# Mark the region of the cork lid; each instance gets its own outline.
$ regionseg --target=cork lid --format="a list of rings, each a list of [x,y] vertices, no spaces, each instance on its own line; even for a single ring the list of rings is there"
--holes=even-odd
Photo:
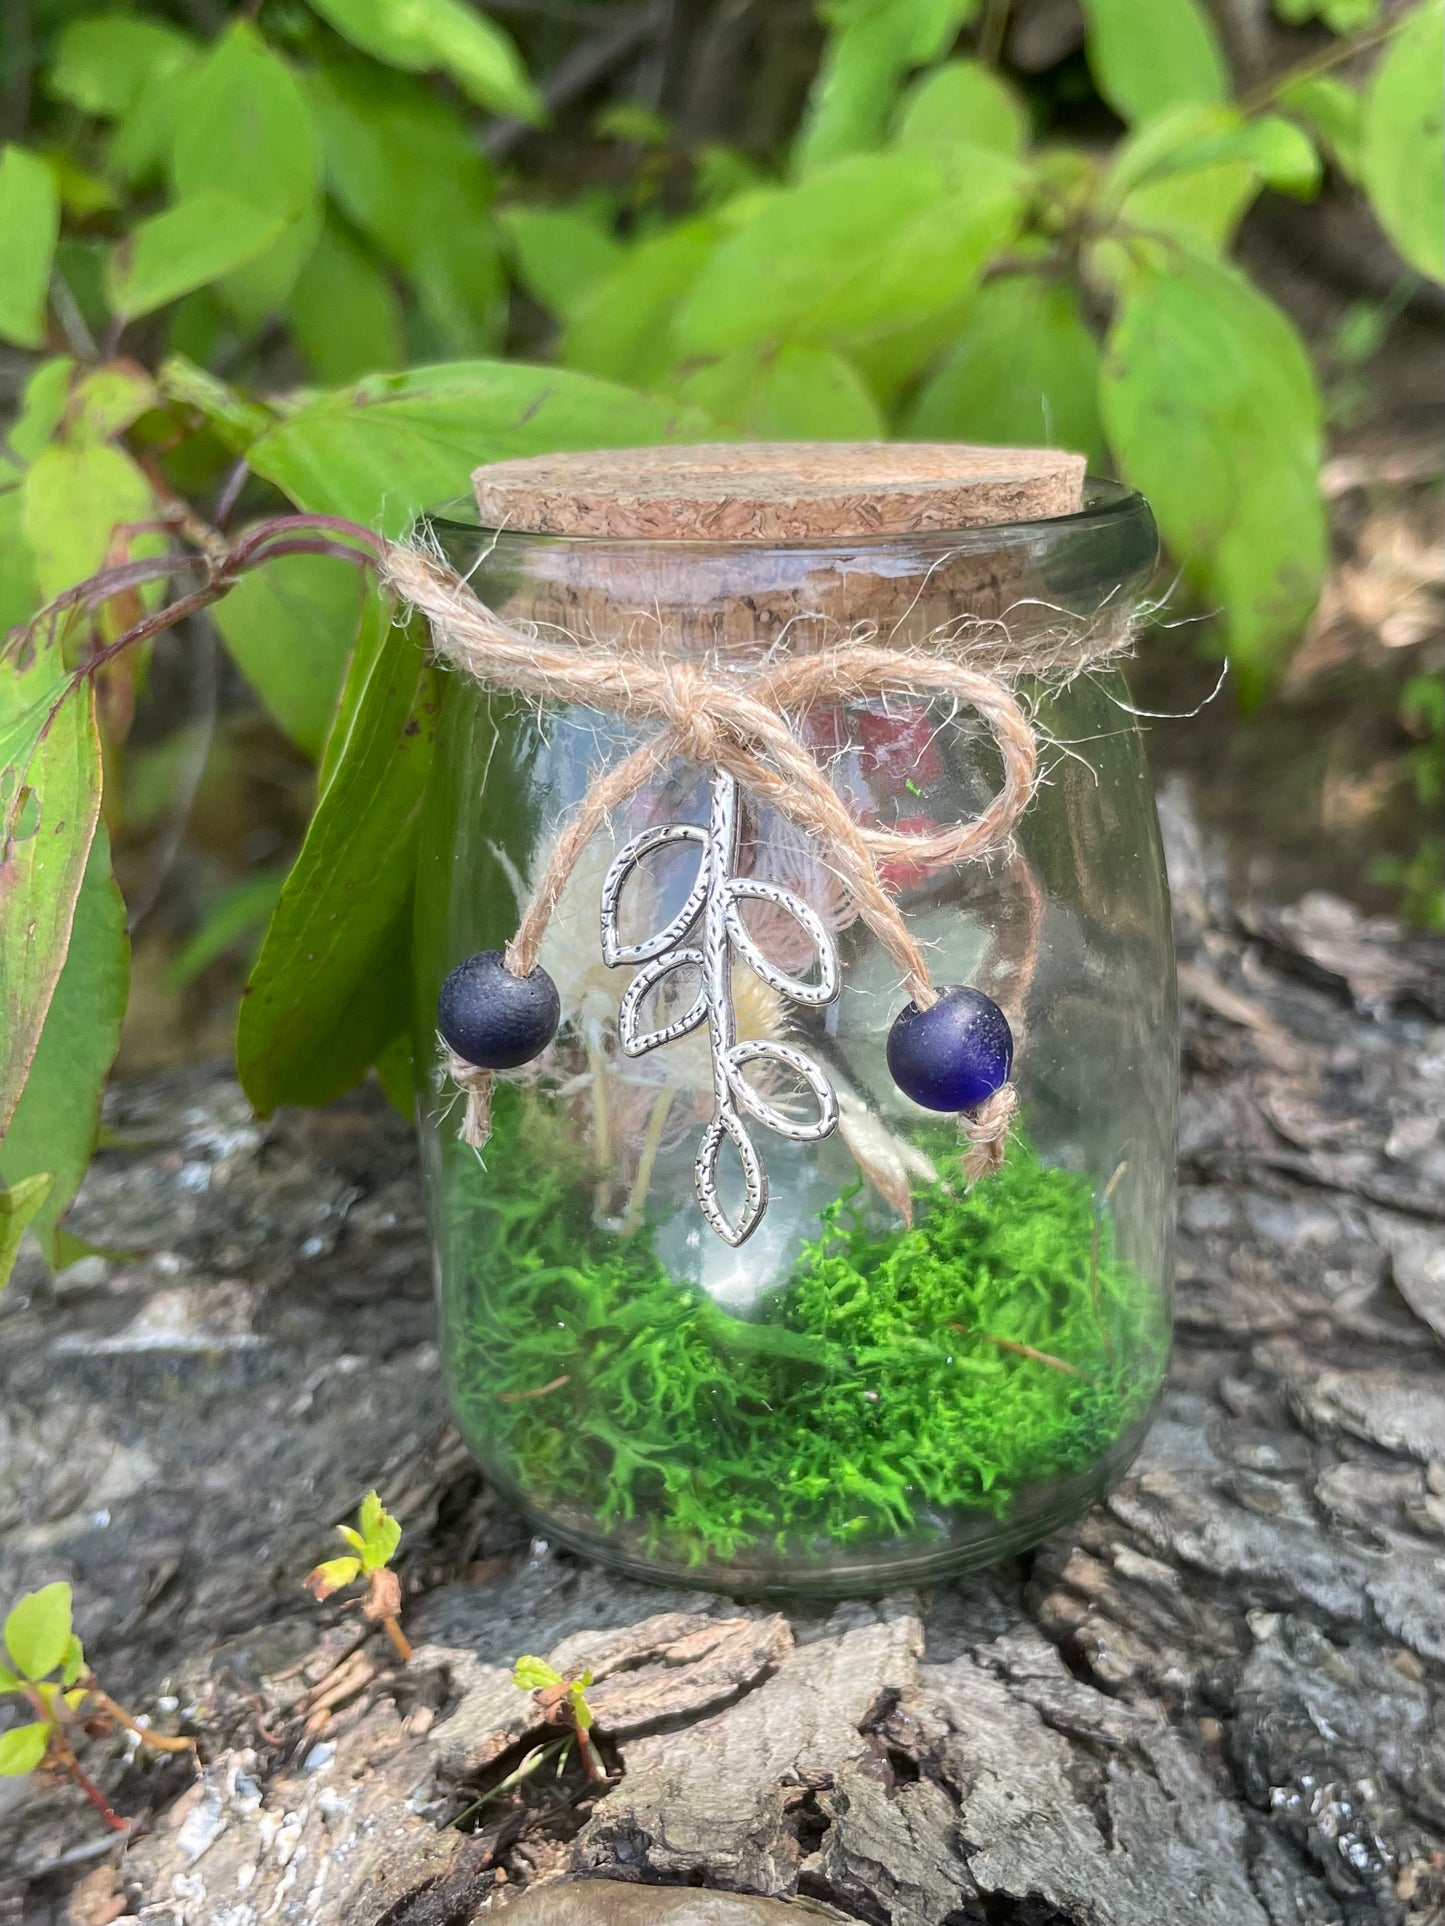
[[[1055,518],[1083,508],[1085,457],[1055,450],[905,442],[738,442],[554,454],[482,465],[472,476],[481,520],[487,526],[521,532],[645,541],[819,542],[964,529]]]

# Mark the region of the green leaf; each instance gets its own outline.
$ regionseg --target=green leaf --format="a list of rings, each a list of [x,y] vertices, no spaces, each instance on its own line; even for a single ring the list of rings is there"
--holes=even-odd
[[[1020,176],[1014,164],[985,150],[957,148],[946,154],[901,152],[848,158],[814,174],[798,186],[765,202],[754,219],[714,250],[675,320],[674,343],[679,355],[706,354],[781,340],[814,340],[843,349],[913,323],[947,306],[975,281],[984,261],[1010,238],[1020,208]]]
[[[484,350],[498,341],[505,318],[503,278],[491,210],[491,182],[488,168],[462,119],[424,84],[357,60],[339,59],[307,78],[307,95],[323,146],[328,185],[346,216],[411,282],[429,336],[428,351],[455,356]]]
[[[66,1688],[73,1687],[86,1670],[86,1661],[82,1644],[78,1636],[72,1634],[68,1642],[61,1664],[61,1685]]]
[[[1359,181],[1363,115],[1363,103],[1359,93],[1332,74],[1304,77],[1281,88],[1277,101],[1282,113],[1298,121],[1315,139],[1325,145],[1338,168],[1351,183]]]
[[[328,220],[292,291],[288,308],[293,334],[316,375],[325,383],[342,383],[371,372],[396,369],[406,362],[401,304],[393,284],[371,255],[335,220]]]
[[[897,145],[910,148],[945,148],[963,144],[1018,156],[1027,142],[1028,112],[1014,90],[978,61],[961,60],[945,64],[919,80],[906,97],[896,133]]]
[[[0,1187],[0,1288],[4,1285],[12,1270],[26,1229],[42,1204],[54,1181],[52,1172],[38,1172],[10,1187]],[[10,1689],[0,1679],[0,1690]]]
[[[355,1581],[361,1574],[361,1561],[354,1557],[342,1557],[321,1563],[309,1574],[306,1583],[318,1601],[322,1601],[338,1590]]]
[[[201,65],[185,80],[170,161],[178,202],[200,194],[223,193],[245,201],[281,224],[280,236],[262,254],[227,275],[217,291],[244,324],[253,327],[280,307],[316,241],[320,218],[320,146],[302,90],[287,63],[264,42],[248,20],[234,21]]]
[[[502,211],[499,218],[518,277],[531,296],[560,320],[571,320],[588,295],[601,285],[622,263],[625,251],[594,221],[570,209],[517,208]]]
[[[664,403],[574,373],[519,364],[486,361],[448,364],[373,378],[317,399],[262,436],[250,450],[251,465],[305,509],[335,513],[394,534],[405,529],[418,511],[463,493],[472,467],[482,462],[554,450],[628,446],[673,439],[698,429],[698,418]]]
[[[215,282],[271,251],[286,229],[286,220],[230,192],[200,191],[141,223],[112,249],[105,273],[106,299],[114,312],[126,321],[151,312],[198,288]]]
[[[20,1597],[4,1622],[4,1644],[14,1665],[22,1677],[34,1683],[46,1679],[63,1663],[72,1634],[72,1594],[70,1585],[60,1580]]]
[[[756,439],[885,439],[887,430],[876,401],[856,368],[832,349],[808,344],[792,344],[776,350],[738,349],[687,375],[676,389],[683,399],[704,409],[715,420]]]
[[[49,278],[59,230],[60,210],[53,174],[45,159],[11,143],[0,152],[0,338],[25,349],[43,346]]]
[[[594,1723],[594,1715],[585,1698],[585,1687],[583,1682],[577,1681],[570,1685],[568,1693],[568,1702],[574,1723],[579,1731],[588,1731]]]
[[[65,409],[63,431],[65,440],[79,448],[113,438],[123,432],[143,414],[158,406],[159,396],[151,376],[134,361],[112,361],[91,369],[76,382]]]
[[[263,929],[274,910],[284,881],[284,871],[272,870],[249,877],[223,891],[209,903],[196,929],[174,956],[166,972],[167,985],[176,990],[195,980],[210,964],[223,955],[240,950],[250,938],[248,960],[252,959]]]
[[[1232,106],[1186,105],[1155,117],[1122,144],[1105,179],[1105,202],[1121,199],[1127,192],[1180,173],[1193,173],[1236,161],[1247,164],[1263,183],[1297,194],[1311,194],[1319,183],[1320,167],[1315,149],[1299,128],[1273,114],[1249,119]]]
[[[299,856],[285,884],[242,1001],[237,1038],[237,1069],[247,1094],[264,1115],[283,1102],[322,1103],[340,1094],[363,1076],[377,1050],[406,1024],[390,956],[406,938],[405,920],[414,872],[417,817],[428,773],[438,697],[437,678],[413,625],[393,627],[389,607],[371,595],[336,726],[339,746],[328,754],[324,783]]]
[[[456,0],[410,0],[403,6],[395,0],[310,0],[314,9],[359,50],[407,72],[441,71],[449,75],[472,101],[497,113],[539,125],[545,113],[511,38],[485,15]]]
[[[1221,102],[1231,93],[1228,70],[1213,25],[1199,0],[1135,0],[1082,0],[1088,27],[1087,48],[1089,65],[1100,94],[1126,122],[1133,123],[1180,104]]]
[[[1318,491],[1321,431],[1320,405],[1308,356],[1286,317],[1232,268],[1173,250],[1158,260],[1141,259],[1126,280],[1107,346],[1102,392],[1104,423],[1125,476],[1148,495],[1169,546],[1210,597],[1222,602],[1231,654],[1245,695],[1257,694],[1278,667],[1315,605],[1325,559],[1325,524]]]
[[[9,1693],[21,1689],[22,1682],[18,1675],[5,1665],[0,1664],[0,1693]]]
[[[832,28],[795,151],[796,170],[803,174],[878,143],[901,81],[915,67],[935,61],[947,52],[962,25],[975,11],[974,0],[828,0],[821,10]]]
[[[387,1566],[401,1541],[402,1529],[398,1521],[386,1510],[376,1491],[371,1490],[361,1504],[358,1521],[363,1541],[362,1562],[363,1570],[369,1573]]]
[[[268,408],[241,395],[235,389],[181,355],[175,353],[162,364],[156,382],[166,399],[198,411],[231,453],[242,454],[275,423],[276,415]]]
[[[1295,125],[1279,115],[1259,116],[1247,123],[1245,154],[1266,184],[1280,191],[1301,198],[1310,198],[1318,189],[1321,176],[1321,162],[1313,142]]]
[[[364,583],[358,567],[330,557],[286,556],[244,575],[235,589],[216,606],[213,614],[231,655],[280,727],[309,757],[318,758],[334,714],[361,611]]]
[[[151,484],[124,452],[107,443],[84,446],[54,445],[43,450],[32,463],[24,482],[24,527],[42,597],[47,600],[86,580],[104,564],[116,528],[154,518],[155,506]],[[128,552],[134,556],[157,553],[162,542],[157,535],[135,537]]]
[[[194,58],[196,43],[176,29],[158,20],[113,13],[72,21],[62,30],[46,80],[47,91],[92,115],[115,119],[130,110],[146,82],[158,70],[166,70]]]
[[[69,401],[71,382],[77,364],[69,356],[58,356],[39,363],[23,388],[20,412],[7,435],[8,447],[24,464],[32,461],[50,441],[59,427]],[[8,627],[10,622],[0,620],[0,631]]]
[[[686,221],[629,249],[617,271],[585,293],[571,317],[558,353],[566,366],[598,376],[647,388],[662,379],[674,358],[670,331],[674,315],[717,245],[722,230],[715,219]]]
[[[365,1539],[359,1531],[347,1525],[339,1525],[336,1530],[344,1539],[359,1555],[365,1548]]]
[[[55,1165],[40,1158],[21,1166],[11,1158],[9,1133],[61,970],[99,809],[102,760],[91,684],[60,700],[65,678],[57,648],[32,645],[35,660],[23,668],[7,662],[0,683],[0,1169],[10,1183],[43,1170],[55,1175]]]
[[[1085,453],[1094,463],[1103,454],[1104,438],[1098,411],[1099,348],[1082,315],[1076,290],[1067,282],[1049,276],[1013,274],[987,284],[976,295],[947,359],[920,392],[900,431],[909,436],[933,440],[960,440],[984,444],[1054,446]]]
[[[1420,7],[1391,41],[1365,95],[1361,161],[1363,178],[1375,213],[1404,261],[1432,279],[1445,281],[1445,110],[1439,76],[1445,57],[1445,7],[1435,1]]]
[[[52,1728],[47,1722],[35,1721],[9,1730],[0,1735],[0,1776],[23,1776],[35,1770],[41,1763],[48,1748]]]
[[[520,1690],[532,1692],[558,1685],[563,1682],[560,1674],[544,1660],[535,1656],[528,1655],[520,1658],[514,1664],[512,1677],[514,1685]]]
[[[1321,169],[1316,150],[1300,129],[1275,115],[1248,120],[1233,106],[1184,105],[1155,116],[1122,143],[1105,178],[1099,205],[1106,218],[1117,218],[1126,228],[1178,239],[1195,248],[1217,253],[1227,246],[1243,214],[1264,184],[1306,197],[1317,189]]]
[[[158,179],[169,165],[176,129],[180,120],[191,78],[203,65],[204,51],[190,41],[174,45],[148,68],[120,118],[109,143],[106,159],[109,172],[134,189]]]
[[[128,989],[129,951],[123,903],[111,873],[108,841],[103,824],[96,826],[76,903],[69,941],[24,1088],[0,1146],[0,1173],[10,1185],[39,1172],[53,1173],[53,1185],[33,1217],[31,1226],[55,1262],[54,1231],[88,1166],[98,1128],[104,1083],[118,1048]]]

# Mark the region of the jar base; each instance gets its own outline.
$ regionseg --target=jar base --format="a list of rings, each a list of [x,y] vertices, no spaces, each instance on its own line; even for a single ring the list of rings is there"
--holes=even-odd
[[[726,1562],[706,1559],[694,1564],[631,1552],[616,1539],[570,1522],[565,1515],[539,1508],[504,1478],[492,1477],[497,1490],[549,1541],[631,1579],[739,1598],[868,1598],[904,1587],[932,1583],[993,1566],[1030,1549],[1057,1530],[1077,1520],[1119,1480],[1140,1450],[1154,1417],[1157,1404],[1120,1436],[1094,1466],[1068,1479],[1056,1479],[1035,1495],[1020,1493],[1005,1520],[980,1513],[972,1534],[957,1533],[935,1548],[908,1553],[872,1547],[852,1558],[837,1552],[811,1569],[801,1558],[787,1554],[785,1577],[779,1560],[750,1564],[744,1557]]]

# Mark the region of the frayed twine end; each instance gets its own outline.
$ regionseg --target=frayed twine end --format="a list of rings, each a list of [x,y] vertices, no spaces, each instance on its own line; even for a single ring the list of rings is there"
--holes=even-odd
[[[969,1147],[961,1160],[962,1173],[969,1187],[1002,1168],[1007,1152],[1007,1145],[1019,1107],[1019,1099],[1012,1083],[1006,1083],[974,1110],[961,1119]]]
[[[445,1059],[446,1074],[465,1099],[465,1112],[459,1135],[462,1141],[475,1150],[481,1150],[490,1139],[494,1072],[474,1065],[452,1052],[447,1052]]]

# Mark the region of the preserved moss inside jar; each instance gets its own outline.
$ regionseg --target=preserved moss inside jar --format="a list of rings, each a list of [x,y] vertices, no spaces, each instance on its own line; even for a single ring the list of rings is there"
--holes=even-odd
[[[973,984],[1006,1012],[1017,1044],[1018,1117],[1001,1170],[967,1185],[958,1122],[916,1105],[888,1076],[886,1038],[905,997],[895,968],[819,848],[790,818],[739,789],[736,871],[802,898],[836,947],[841,989],[828,1004],[794,1004],[735,956],[730,985],[738,1039],[802,1049],[836,1092],[838,1128],[813,1142],[752,1130],[767,1173],[767,1211],[741,1244],[716,1236],[698,1207],[694,1162],[716,1098],[706,1032],[695,1030],[638,1057],[619,1047],[619,1004],[632,972],[603,963],[598,920],[606,873],[620,846],[658,825],[707,823],[714,774],[678,758],[620,808],[574,867],[540,952],[562,1002],[557,1038],[536,1061],[497,1079],[490,1140],[479,1154],[457,1136],[458,1102],[435,1049],[436,991],[460,958],[506,945],[556,836],[594,780],[656,729],[582,704],[558,709],[448,675],[439,752],[425,808],[417,905],[420,1107],[446,1369],[457,1422],[491,1478],[551,1536],[632,1571],[736,1590],[862,1591],[984,1562],[1034,1541],[1102,1492],[1139,1445],[1161,1382],[1168,1351],[1175,1101],[1174,966],[1152,788],[1115,657],[1072,673],[1058,665],[1018,687],[1030,704],[1046,774],[1006,848],[955,869],[895,864],[883,874],[939,985]],[[992,667],[1031,635],[1065,648],[1138,592],[1154,563],[1154,524],[1139,497],[1096,483],[1074,512],[980,526],[813,539],[667,539],[490,529],[461,508],[433,519],[438,542],[485,603],[511,622],[724,669],[883,632],[899,647],[940,640]],[[1000,784],[999,754],[969,709],[923,693],[823,705],[792,721],[856,820],[908,829],[976,816]],[[624,936],[634,942],[675,918],[699,871],[697,841],[684,836],[638,863],[621,909]],[[763,894],[741,906],[749,937],[778,973],[817,970],[804,930]],[[695,993],[685,970],[649,997],[647,1022],[664,1026]],[[764,1098],[785,1109],[800,1100],[796,1080],[759,1058]],[[724,1158],[722,1205],[736,1215],[743,1180]]]

